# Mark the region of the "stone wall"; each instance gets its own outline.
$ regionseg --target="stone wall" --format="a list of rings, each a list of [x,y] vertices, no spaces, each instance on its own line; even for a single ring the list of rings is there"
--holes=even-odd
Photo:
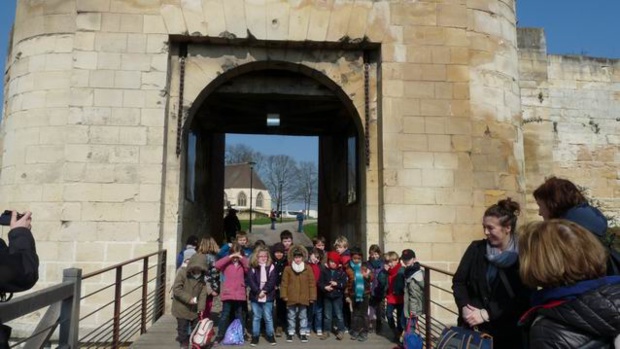
[[[267,1],[263,3],[238,0],[20,0],[8,70],[7,110],[3,124],[4,142],[0,194],[2,207],[33,210],[42,263],[41,287],[60,281],[62,267],[77,266],[87,272],[162,248],[168,249],[170,266],[179,244],[182,203],[182,158],[176,154],[177,122],[202,98],[201,93],[221,75],[245,63],[278,60],[315,70],[317,78],[335,84],[357,112],[357,124],[368,128],[370,158],[363,177],[362,229],[368,244],[380,242],[387,250],[416,249],[421,260],[453,271],[470,240],[482,238],[480,219],[485,207],[508,195],[523,203],[525,186],[514,0],[376,1]],[[178,42],[190,42],[182,114],[178,114],[180,94]],[[375,54],[369,86],[369,112],[365,112],[364,85],[360,66],[364,50],[372,46]],[[347,45],[347,51],[332,50],[339,45]],[[244,44],[263,43],[260,49]]]
[[[523,107],[527,184],[529,194],[549,176],[554,175],[572,180],[578,185],[587,189],[588,194],[595,199],[607,215],[617,216],[620,209],[620,146],[620,60],[615,60],[578,56],[547,55],[544,32],[539,29],[519,29],[519,46],[520,82]],[[537,207],[532,196],[528,195],[528,218],[537,219]]]

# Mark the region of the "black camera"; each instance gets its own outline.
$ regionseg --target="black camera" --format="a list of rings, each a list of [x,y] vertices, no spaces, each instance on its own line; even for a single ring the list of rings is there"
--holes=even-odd
[[[12,211],[10,210],[5,210],[0,216],[0,225],[7,226],[9,226],[11,222]],[[24,214],[17,213],[17,220],[18,220],[24,216]]]

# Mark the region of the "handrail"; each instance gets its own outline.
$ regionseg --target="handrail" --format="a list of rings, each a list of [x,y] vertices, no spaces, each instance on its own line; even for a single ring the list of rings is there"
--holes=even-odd
[[[19,341],[15,346],[25,343],[25,348],[42,348],[56,328],[60,327],[58,348],[78,348],[84,345],[91,347],[120,348],[137,333],[143,334],[147,329],[147,322],[153,323],[162,316],[165,308],[166,262],[167,250],[162,250],[144,256],[135,258],[82,276],[81,269],[72,268],[63,270],[63,282],[0,304],[0,324],[17,319],[47,306],[48,310],[32,335]],[[110,305],[114,305],[114,314],[111,319],[103,322],[110,325],[100,326],[86,334],[82,334],[81,339],[92,338],[84,343],[80,343],[79,324],[81,320]],[[115,287],[113,299],[84,317],[80,318],[80,304],[86,299],[111,287]],[[110,271],[115,271],[114,281],[110,284],[82,296],[83,281]],[[141,261],[140,271],[123,278],[124,267]],[[125,307],[121,299],[132,294],[140,295],[139,299]],[[132,278],[140,279],[134,283],[139,285],[122,294],[123,283],[130,283]],[[150,258],[157,256],[157,260],[149,264]],[[149,272],[156,274],[149,278]]]
[[[138,261],[147,258],[160,254],[167,250],[163,250],[161,251],[155,252],[150,254],[139,257],[123,262],[107,267],[103,269],[99,270],[86,274],[82,277],[82,280],[90,278],[115,269]]]
[[[445,327],[446,326],[437,319],[433,317],[432,308],[432,304],[453,314],[458,315],[447,307],[434,300],[431,299],[431,288],[451,294],[454,294],[449,290],[443,287],[431,283],[431,274],[440,274],[448,276],[452,278],[455,274],[426,264],[419,264],[424,270],[424,303],[423,307],[424,311],[424,326],[425,330],[424,337],[424,344],[426,349],[432,349],[435,339],[433,336],[433,326]]]

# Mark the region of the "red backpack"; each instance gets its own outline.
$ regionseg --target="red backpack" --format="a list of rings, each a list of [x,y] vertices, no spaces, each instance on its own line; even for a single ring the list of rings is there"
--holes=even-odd
[[[198,322],[196,326],[192,332],[190,336],[190,345],[191,349],[201,349],[209,347],[212,343],[215,336],[214,324],[213,321],[208,318],[204,318]]]

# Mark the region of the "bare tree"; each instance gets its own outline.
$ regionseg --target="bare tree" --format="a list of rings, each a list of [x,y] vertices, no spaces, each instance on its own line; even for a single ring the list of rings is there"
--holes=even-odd
[[[285,155],[274,155],[265,157],[260,173],[264,183],[267,187],[272,198],[272,202],[275,202],[278,211],[282,210],[281,204],[294,200],[296,197],[297,180],[295,175],[297,171],[296,161],[291,156]]]
[[[308,214],[312,203],[316,203],[317,199],[318,171],[315,162],[301,162],[298,167],[298,182],[299,184],[296,193],[298,198],[304,202],[304,211]]]
[[[260,172],[262,166],[264,161],[265,156],[261,153],[252,149],[252,148],[245,144],[234,144],[226,146],[225,159],[225,165],[233,164],[246,163],[251,161],[256,163],[254,167],[255,171]]]

